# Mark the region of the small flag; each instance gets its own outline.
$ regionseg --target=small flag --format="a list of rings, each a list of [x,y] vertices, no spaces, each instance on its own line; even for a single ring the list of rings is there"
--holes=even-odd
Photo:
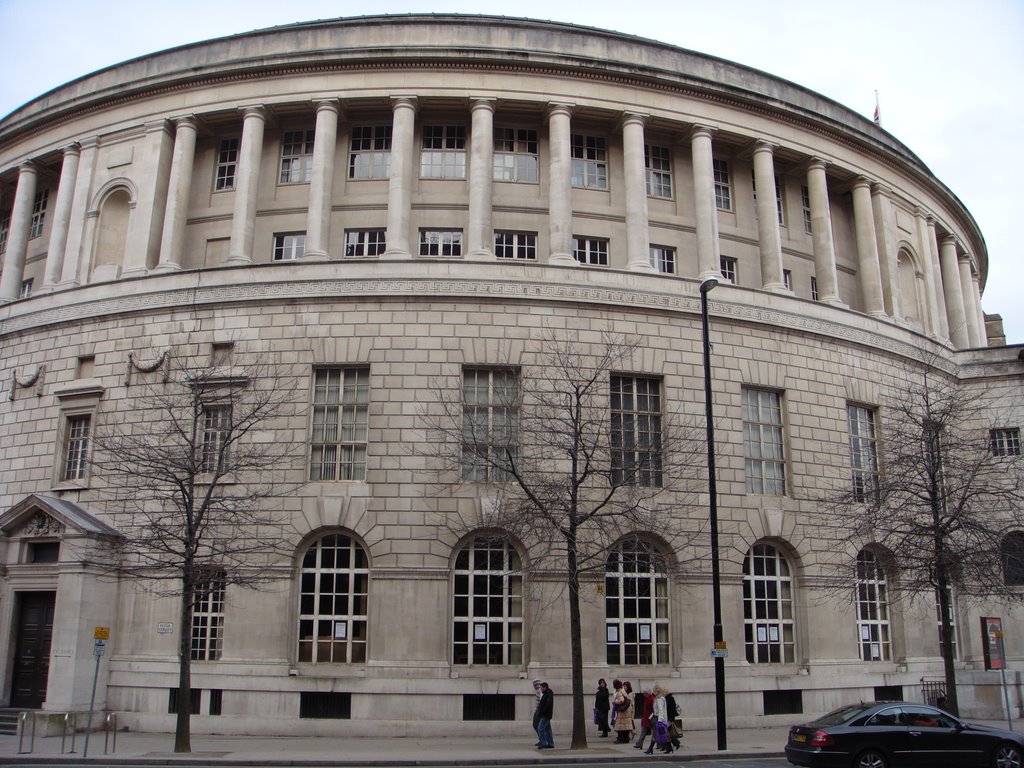
[[[876,125],[881,126],[880,113],[880,108],[878,96],[878,92],[876,89],[875,94],[876,98],[876,102],[874,111],[873,120]]]

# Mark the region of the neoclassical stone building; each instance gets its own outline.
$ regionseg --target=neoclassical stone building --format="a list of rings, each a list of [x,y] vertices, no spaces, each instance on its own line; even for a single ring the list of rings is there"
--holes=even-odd
[[[884,462],[885,447],[871,440],[883,401],[912,374],[934,367],[991,404],[1001,445],[1018,452],[1024,412],[1024,362],[980,309],[990,254],[971,214],[908,148],[871,122],[826,98],[762,72],[656,42],[573,25],[504,18],[437,15],[341,19],[269,29],[160,52],[97,72],[49,92],[0,120],[0,419],[3,425],[0,516],[0,697],[12,706],[61,712],[88,708],[95,626],[112,628],[99,676],[98,703],[133,728],[168,729],[177,671],[176,603],[104,576],[87,553],[119,535],[89,459],[94,428],[133,407],[132,377],[149,377],[164,351],[199,357],[264,355],[305,372],[296,395],[305,416],[278,433],[305,445],[300,489],[275,505],[297,532],[268,590],[216,594],[199,606],[192,641],[198,732],[337,732],[398,720],[433,733],[523,731],[530,716],[533,677],[568,692],[568,648],[553,584],[523,584],[531,551],[490,531],[455,539],[436,517],[483,505],[492,492],[479,478],[455,479],[446,509],[410,445],[422,437],[416,413],[432,378],[477,382],[483,399],[546,332],[625,334],[641,347],[615,386],[644,387],[663,403],[703,403],[699,283],[713,275],[721,284],[710,294],[730,722],[781,722],[874,694],[921,699],[921,681],[942,676],[933,606],[888,602],[899,575],[875,567],[870,549],[861,550],[872,584],[868,604],[825,599],[817,569],[822,547],[805,515],[829,483],[851,477],[851,429],[860,453]],[[622,543],[583,608],[586,674],[667,684],[683,694],[690,728],[713,724],[710,578],[701,567],[671,579],[657,568],[623,569]],[[982,668],[978,616],[1003,616],[1011,671],[1024,659],[1021,613],[1004,605],[962,605],[956,610],[962,708],[971,715],[999,715],[998,677]],[[627,611],[611,597],[611,585],[649,597]],[[692,552],[657,552],[658,557],[685,561]]]

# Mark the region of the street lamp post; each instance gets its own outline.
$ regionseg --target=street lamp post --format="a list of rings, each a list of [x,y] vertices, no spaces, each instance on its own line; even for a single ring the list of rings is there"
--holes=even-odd
[[[709,501],[709,516],[711,540],[712,573],[714,662],[717,739],[718,750],[727,750],[725,694],[725,664],[726,646],[724,641],[722,620],[717,501],[714,442],[714,429],[712,399],[708,302],[707,295],[719,282],[715,276],[707,276],[700,284],[704,372]]]

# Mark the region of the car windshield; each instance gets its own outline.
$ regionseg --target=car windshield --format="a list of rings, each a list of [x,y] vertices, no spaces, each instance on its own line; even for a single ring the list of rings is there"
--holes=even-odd
[[[854,705],[848,705],[837,709],[813,721],[812,725],[819,727],[842,724],[847,722],[865,711],[871,705],[859,704]]]

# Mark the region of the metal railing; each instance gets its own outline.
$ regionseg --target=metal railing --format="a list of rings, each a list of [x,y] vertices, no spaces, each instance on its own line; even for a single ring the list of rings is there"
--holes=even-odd
[[[17,749],[17,754],[29,754],[34,752],[38,717],[41,713],[33,711],[23,711],[18,714],[17,731],[18,742]],[[76,750],[77,721],[79,713],[67,712],[62,715],[61,745],[60,754],[74,754]],[[116,754],[117,734],[117,715],[114,711],[106,714],[103,722],[104,740],[104,754]],[[28,749],[25,748],[25,741],[28,736]],[[53,716],[60,717],[60,713],[52,713]],[[91,728],[91,722],[87,727]],[[68,743],[70,734],[70,746]]]

